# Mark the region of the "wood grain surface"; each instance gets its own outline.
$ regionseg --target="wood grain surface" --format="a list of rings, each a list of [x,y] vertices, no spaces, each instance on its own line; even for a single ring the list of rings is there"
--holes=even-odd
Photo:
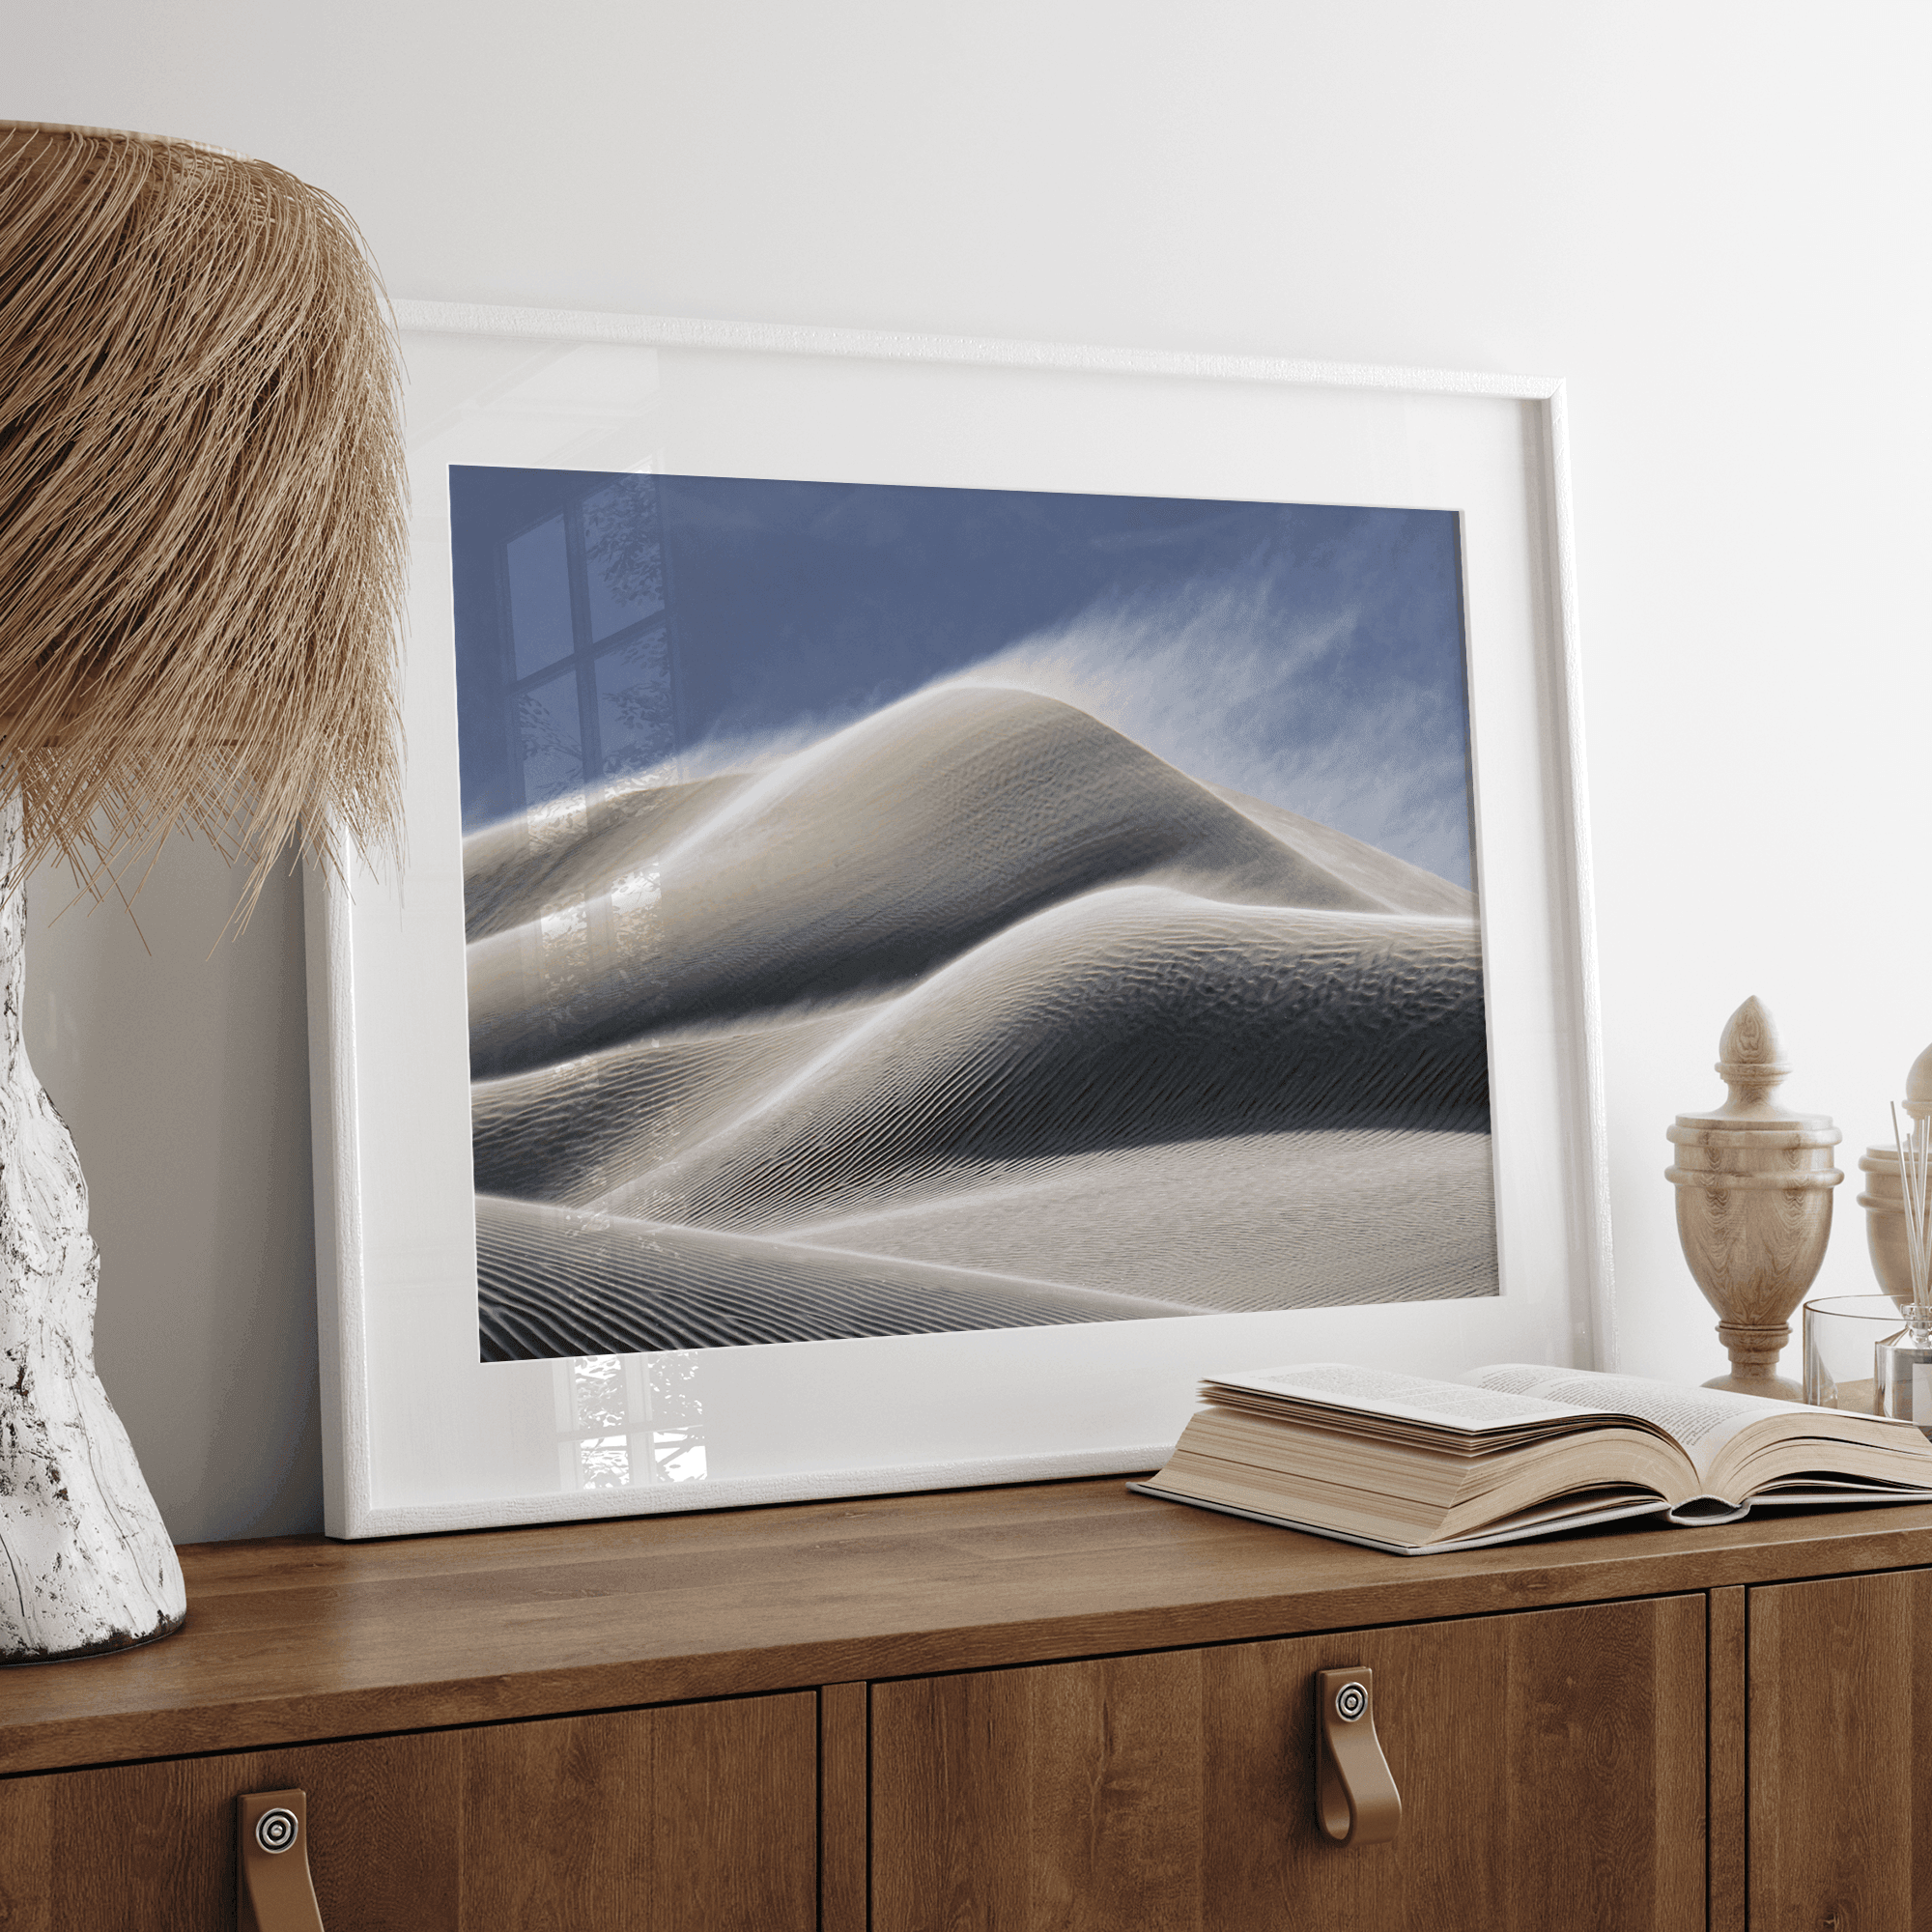
[[[869,1686],[862,1682],[823,1686],[819,1694],[819,1762],[820,1932],[867,1932],[867,1891],[869,1747]]]
[[[1690,1597],[881,1684],[873,1688],[873,1932],[1170,1932],[1280,1924],[1532,1932],[1571,1927],[1683,1932],[1705,1925],[1705,1600]],[[1334,1846],[1314,1820],[1312,1679],[1316,1671],[1364,1663],[1374,1670],[1378,1729],[1405,1806],[1396,1840],[1374,1847]]]
[[[871,1737],[871,1685],[826,1685],[819,1691],[819,1932],[865,1932]]]
[[[1101,1480],[347,1545],[307,1538],[185,1549],[190,1606],[187,1630],[150,1648],[87,1661],[0,1671],[0,1775],[910,1675],[1666,1593],[1932,1563],[1932,1508],[1883,1509],[1762,1520],[1716,1529],[1628,1530],[1426,1559],[1402,1559],[1126,1493],[1121,1481]]]
[[[1710,1932],[1746,1932],[1747,1902],[1747,1590],[1732,1586],[1709,1592],[1707,1652],[1708,1694],[1708,1921]]]
[[[1914,1857],[1932,1824],[1932,1803],[1922,1772],[1932,1760],[1932,1668],[1926,1662],[1927,1618],[1932,1615],[1932,1576],[1922,1573],[1848,1577],[1752,1590],[1749,1603],[1750,1918],[1751,1932],[1912,1932],[1932,1918],[1932,1850],[1921,1868]]]
[[[201,1932],[235,1923],[235,1798],[252,1790],[301,1788],[308,1792],[308,1854],[318,1900],[327,1932],[500,1932],[501,1927],[634,1927],[656,1932],[810,1932],[815,1925],[815,1699],[805,1693],[0,1780],[0,1926],[43,1932]]]

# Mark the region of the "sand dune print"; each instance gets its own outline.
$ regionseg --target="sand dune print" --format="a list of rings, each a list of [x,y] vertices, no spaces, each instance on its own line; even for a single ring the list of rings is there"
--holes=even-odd
[[[618,779],[476,831],[465,842],[482,1353],[506,1360],[1479,1295],[1496,1293],[1482,976],[1473,895],[1343,833],[1194,778],[1075,704],[1025,689],[955,679],[892,703],[772,763],[683,783]]]

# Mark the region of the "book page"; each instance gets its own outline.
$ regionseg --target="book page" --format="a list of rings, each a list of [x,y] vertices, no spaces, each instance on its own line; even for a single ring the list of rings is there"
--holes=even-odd
[[[1633,1377],[1523,1364],[1502,1364],[1476,1370],[1467,1378],[1472,1385],[1495,1391],[1595,1406],[1642,1418],[1660,1428],[1682,1446],[1702,1477],[1707,1477],[1718,1455],[1742,1430],[1777,1412],[1810,1421],[1819,1414],[1805,1406]]]
[[[1217,1389],[1238,1390],[1382,1414],[1477,1434],[1598,1413],[1599,1404],[1523,1392],[1502,1385],[1478,1386],[1466,1381],[1445,1381],[1340,1363],[1316,1363],[1251,1374],[1209,1377],[1203,1389],[1211,1402]]]

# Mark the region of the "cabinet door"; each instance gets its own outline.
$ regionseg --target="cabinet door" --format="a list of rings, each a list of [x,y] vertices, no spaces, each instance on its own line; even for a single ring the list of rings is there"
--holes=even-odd
[[[1696,1596],[883,1684],[872,1695],[873,1932],[1243,1932],[1265,1927],[1416,1928],[1416,1932],[1702,1927],[1705,1917],[1705,1604]],[[1313,1674],[1361,1663],[1374,1668],[1378,1730],[1405,1807],[1392,1844],[1339,1847],[1322,1836],[1313,1814]]]
[[[1932,1657],[1925,1642],[1932,1611],[1932,1572],[1909,1571],[1754,1588],[1749,1595],[1748,1643],[1749,1910],[1752,1932],[1837,1926],[1858,1932],[1905,1932],[1932,1921],[1932,1846],[1916,1874],[1914,1852],[1932,1827],[1932,1796],[1923,1774],[1932,1764]]]
[[[309,1861],[326,1932],[508,1932],[508,1928],[663,1932],[809,1932],[816,1917],[816,1699],[809,1692],[0,1780],[0,1924],[6,1931],[198,1932],[235,1924],[235,1798],[241,1793],[296,1787],[307,1791]]]

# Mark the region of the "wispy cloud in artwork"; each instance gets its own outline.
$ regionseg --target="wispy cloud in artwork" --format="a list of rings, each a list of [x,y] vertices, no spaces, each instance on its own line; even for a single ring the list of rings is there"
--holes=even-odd
[[[1311,617],[1285,617],[1278,608],[1271,572],[1260,566],[1242,574],[1156,592],[1104,598],[1057,630],[1023,639],[965,673],[971,681],[1009,685],[1074,703],[1191,775],[1328,824],[1461,885],[1471,883],[1463,717],[1439,695],[1382,668],[1370,685],[1352,660],[1362,639],[1363,612],[1352,606]]]
[[[1073,703],[1194,777],[1314,818],[1461,885],[1471,884],[1463,716],[1443,694],[1406,677],[1364,645],[1369,615],[1355,603],[1312,615],[1284,611],[1278,569],[1262,559],[1243,569],[1158,589],[1108,594],[1061,626],[1023,637],[965,669],[931,681],[1008,686]],[[850,725],[874,707],[853,702],[802,719],[776,732],[714,737],[686,753],[673,776],[690,778],[764,768]]]

